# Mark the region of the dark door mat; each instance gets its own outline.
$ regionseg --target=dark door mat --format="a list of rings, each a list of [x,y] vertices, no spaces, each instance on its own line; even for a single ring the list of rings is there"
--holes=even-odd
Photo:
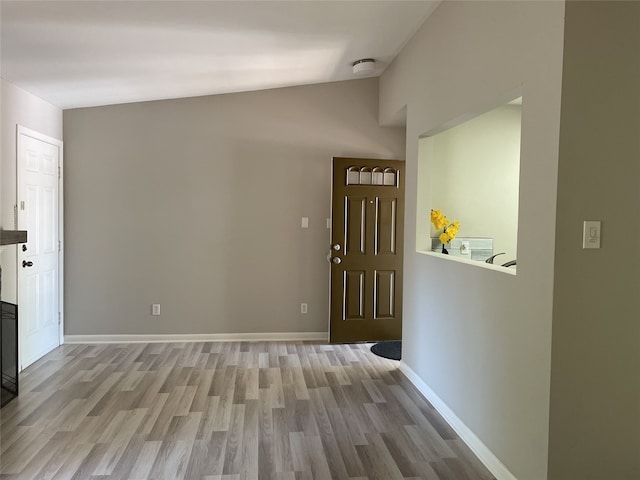
[[[394,360],[401,360],[402,341],[384,341],[374,344],[371,348],[371,352],[381,357]]]

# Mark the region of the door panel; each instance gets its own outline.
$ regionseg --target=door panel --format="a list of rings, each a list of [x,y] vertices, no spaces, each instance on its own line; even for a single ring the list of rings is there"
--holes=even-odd
[[[395,271],[376,271],[375,275],[374,296],[375,300],[374,307],[374,319],[393,319],[395,315]]]
[[[355,197],[353,198],[345,197],[345,208],[346,228],[344,228],[345,234],[345,254],[354,255],[366,255],[366,207],[367,199],[364,197]]]
[[[364,319],[365,296],[365,271],[345,271],[343,285],[343,311],[342,320],[360,320]]]
[[[61,143],[51,143],[24,131],[19,131],[18,140],[18,229],[27,230],[27,242],[18,251],[18,303],[20,307],[20,351],[21,369],[26,367],[60,344],[59,320],[59,204],[59,166]]]
[[[404,204],[404,162],[392,160],[375,160],[344,158],[333,158],[331,298],[330,341],[335,342],[372,341],[401,339],[402,323],[401,313]]]
[[[382,198],[376,197],[376,254],[380,255],[384,254],[395,255],[396,251],[396,242],[397,226],[396,222],[397,210],[397,198]]]

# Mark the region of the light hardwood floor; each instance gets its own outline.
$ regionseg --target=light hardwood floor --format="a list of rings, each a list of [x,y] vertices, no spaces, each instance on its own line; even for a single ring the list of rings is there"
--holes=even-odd
[[[0,479],[120,479],[297,480],[364,479],[490,480],[494,477],[488,472],[437,413],[398,370],[398,362],[378,358],[369,351],[370,344],[332,345],[310,342],[258,342],[105,345],[64,345],[22,372],[20,396],[0,411]]]

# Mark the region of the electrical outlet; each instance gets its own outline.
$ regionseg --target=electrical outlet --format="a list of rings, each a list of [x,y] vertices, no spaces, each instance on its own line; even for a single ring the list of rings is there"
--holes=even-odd
[[[154,316],[159,316],[160,314],[160,304],[152,304],[152,310],[151,314]]]
[[[308,310],[308,304],[306,303],[301,303],[300,306],[300,310],[301,314],[307,314]]]

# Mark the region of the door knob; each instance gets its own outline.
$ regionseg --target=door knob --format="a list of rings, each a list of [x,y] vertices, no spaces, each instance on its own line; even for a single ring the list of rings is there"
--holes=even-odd
[[[27,267],[31,267],[33,266],[33,262],[31,261],[27,261],[23,260],[22,265],[23,268]]]
[[[332,263],[335,264],[340,264],[342,260],[340,259],[342,258],[336,257],[332,257],[331,260]]]
[[[334,244],[331,247],[333,250],[338,251],[341,249],[341,245],[338,243]]]

